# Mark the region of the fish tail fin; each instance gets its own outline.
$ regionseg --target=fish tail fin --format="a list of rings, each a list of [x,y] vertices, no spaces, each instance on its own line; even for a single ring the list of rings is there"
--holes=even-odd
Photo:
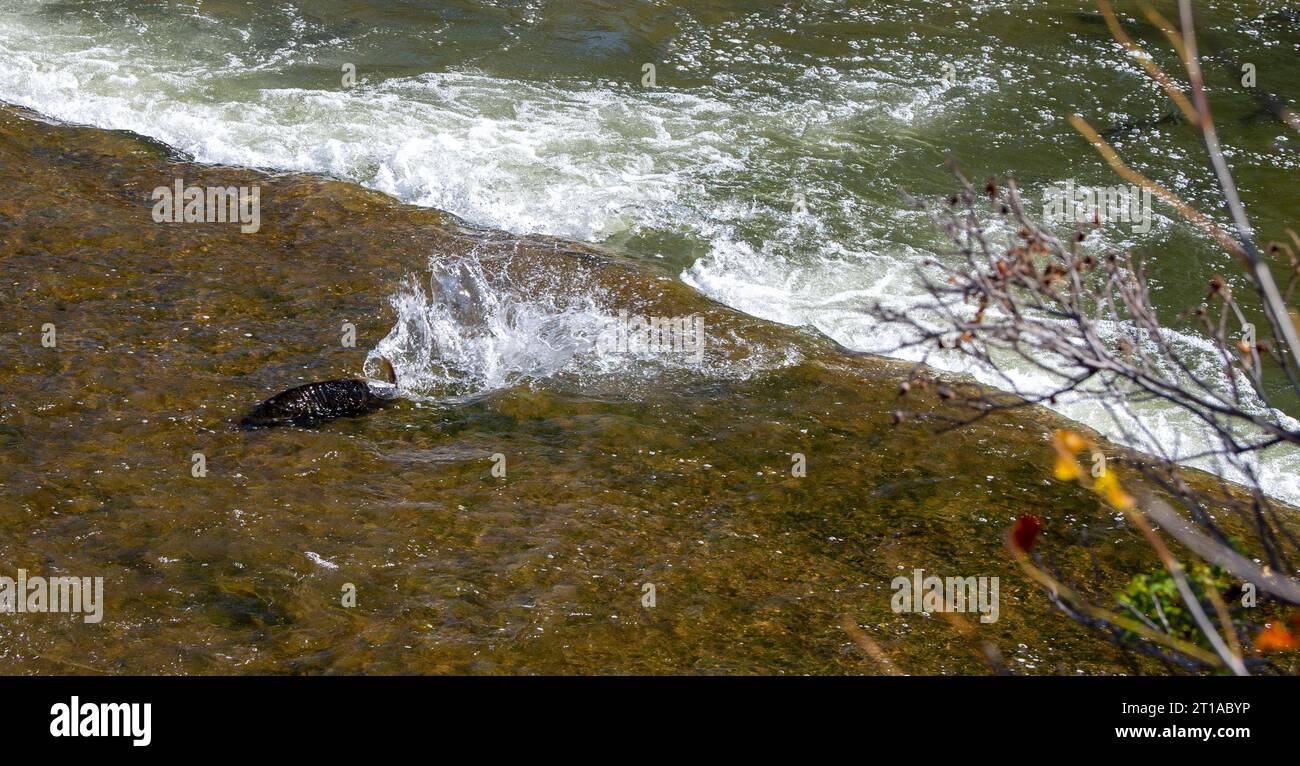
[[[385,357],[379,357],[380,367],[388,383],[395,385],[397,384],[397,378],[395,370],[390,360]]]

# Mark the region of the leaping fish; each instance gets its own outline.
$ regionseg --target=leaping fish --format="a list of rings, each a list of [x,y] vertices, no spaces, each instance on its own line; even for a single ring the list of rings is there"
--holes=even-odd
[[[374,411],[391,402],[394,398],[377,393],[370,383],[361,379],[349,378],[310,383],[292,388],[275,395],[258,405],[242,419],[240,425],[249,429],[290,425],[312,427],[336,418],[360,416]],[[396,373],[388,359],[380,358],[381,367],[390,384],[396,385]]]

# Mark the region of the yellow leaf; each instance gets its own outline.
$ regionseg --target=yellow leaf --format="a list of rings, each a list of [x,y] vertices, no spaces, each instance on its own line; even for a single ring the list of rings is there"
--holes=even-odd
[[[1055,465],[1054,474],[1057,479],[1061,481],[1072,481],[1081,477],[1082,473],[1081,469],[1075,460],[1064,455],[1058,455]]]
[[[1077,453],[1084,450],[1088,445],[1087,440],[1077,433],[1070,430],[1060,429],[1054,433],[1054,440],[1058,448],[1062,448],[1071,453]]]
[[[1094,481],[1094,490],[1104,495],[1110,504],[1122,510],[1126,510],[1135,506],[1135,500],[1124,491],[1113,471],[1108,470]]]

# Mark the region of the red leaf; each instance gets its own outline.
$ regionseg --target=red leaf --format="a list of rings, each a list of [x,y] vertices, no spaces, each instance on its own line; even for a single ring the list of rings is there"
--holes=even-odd
[[[1021,550],[1027,552],[1031,550],[1037,542],[1037,538],[1042,526],[1041,522],[1033,515],[1024,515],[1017,520],[1011,532],[1011,538],[1014,545]]]
[[[1254,642],[1255,647],[1261,652],[1280,651],[1294,651],[1300,648],[1300,642],[1281,622],[1274,622],[1256,636]]]

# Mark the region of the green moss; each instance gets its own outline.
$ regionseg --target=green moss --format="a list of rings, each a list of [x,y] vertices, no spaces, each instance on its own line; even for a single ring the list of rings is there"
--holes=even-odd
[[[1149,574],[1135,575],[1117,595],[1117,601],[1131,612],[1140,613],[1149,625],[1176,638],[1208,648],[1210,642],[1199,627],[1178,591],[1176,582],[1166,569],[1161,569]],[[1235,585],[1228,573],[1220,567],[1197,561],[1186,570],[1187,579],[1198,601],[1204,604],[1211,589],[1226,600],[1225,593]],[[1240,553],[1241,543],[1234,537],[1230,542]]]

